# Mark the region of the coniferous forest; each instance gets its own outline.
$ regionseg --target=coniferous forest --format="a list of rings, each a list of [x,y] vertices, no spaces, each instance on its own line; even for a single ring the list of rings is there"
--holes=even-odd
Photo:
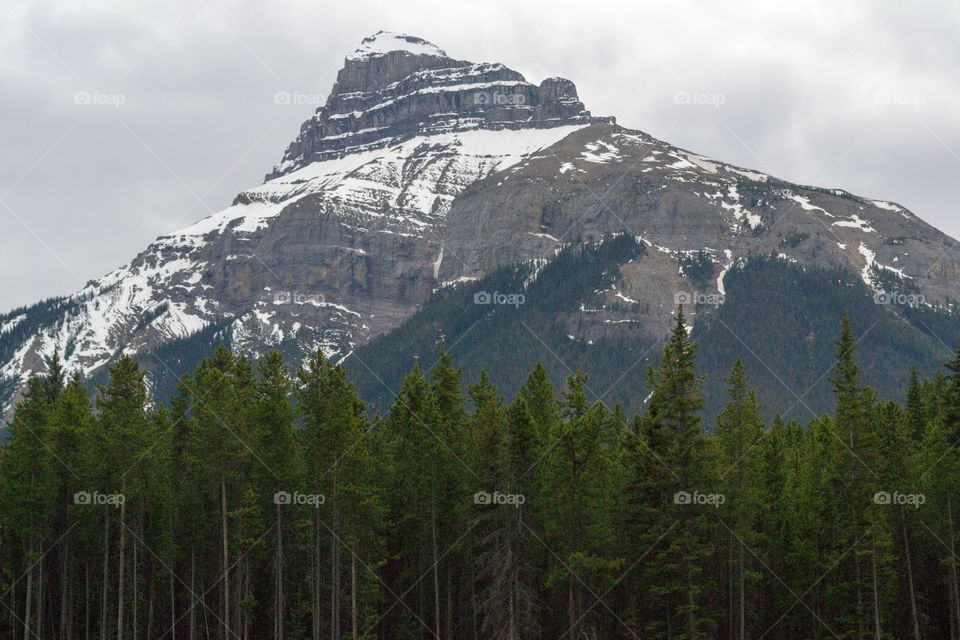
[[[275,351],[254,362],[223,347],[180,381],[169,404],[153,403],[144,373],[132,358],[121,358],[91,399],[86,382],[52,359],[45,375],[31,380],[14,413],[9,444],[0,451],[0,632],[4,638],[49,640],[166,639],[495,640],[831,638],[960,638],[960,582],[956,552],[960,512],[960,355],[933,379],[912,378],[905,405],[887,401],[862,383],[853,333],[847,321],[839,328],[831,379],[836,410],[808,424],[766,419],[740,361],[727,376],[728,403],[713,425],[703,423],[703,384],[681,310],[662,357],[637,395],[648,399],[637,416],[592,400],[587,376],[574,373],[559,390],[539,365],[513,399],[500,394],[495,371],[463,390],[459,373],[446,353],[432,367],[413,367],[386,412],[370,416],[344,371],[318,353],[293,373]]]

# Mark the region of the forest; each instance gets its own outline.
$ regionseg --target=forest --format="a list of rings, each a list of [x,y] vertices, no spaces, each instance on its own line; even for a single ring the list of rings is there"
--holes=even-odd
[[[960,479],[960,355],[932,378],[912,374],[904,403],[888,401],[862,382],[855,335],[847,319],[838,330],[830,373],[836,410],[804,425],[778,418],[769,421],[740,361],[726,377],[727,404],[712,425],[703,420],[705,384],[681,306],[661,357],[635,395],[646,399],[636,416],[594,398],[587,375],[574,373],[556,390],[543,366],[534,368],[513,398],[503,396],[493,371],[465,389],[450,354],[412,366],[387,409],[371,416],[344,370],[317,352],[293,373],[277,351],[254,361],[223,346],[178,382],[170,402],[156,402],[144,370],[131,357],[120,357],[92,398],[87,383],[53,356],[44,375],[31,378],[11,421],[9,443],[0,449],[0,635],[28,639],[534,640],[835,638],[862,640],[960,638],[960,582],[956,552]]]

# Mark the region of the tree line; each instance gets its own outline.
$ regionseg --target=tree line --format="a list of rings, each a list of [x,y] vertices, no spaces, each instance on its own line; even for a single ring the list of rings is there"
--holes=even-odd
[[[727,407],[709,429],[702,422],[702,382],[681,308],[661,359],[650,371],[644,410],[633,417],[598,400],[584,374],[574,374],[556,391],[544,366],[536,366],[514,399],[505,399],[489,374],[463,391],[459,372],[448,353],[427,370],[414,366],[385,414],[371,417],[343,370],[317,352],[291,376],[278,352],[254,362],[223,347],[181,380],[168,406],[152,402],[145,373],[131,357],[120,357],[92,400],[81,375],[67,375],[55,355],[45,375],[31,378],[14,412],[9,443],[0,453],[0,634],[25,640],[111,639],[510,640],[562,639],[960,638],[960,587],[956,551],[960,478],[960,350],[942,374],[926,381],[913,376],[905,404],[885,400],[861,383],[853,331],[844,320],[830,377],[837,409],[805,426],[778,418],[768,425],[740,361],[729,374]]]

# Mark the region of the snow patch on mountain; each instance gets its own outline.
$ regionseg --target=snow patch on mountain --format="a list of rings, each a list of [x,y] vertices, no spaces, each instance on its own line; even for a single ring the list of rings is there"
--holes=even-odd
[[[856,215],[854,215],[848,220],[842,220],[832,223],[832,226],[847,227],[857,229],[865,233],[876,233],[876,230],[871,226],[869,222],[860,218]]]
[[[818,211],[829,217],[834,218],[836,217],[821,207],[811,204],[809,197],[803,196],[796,194],[792,194],[787,197],[800,205],[801,209],[805,211]]]
[[[721,202],[721,206],[724,210],[731,211],[738,222],[745,221],[751,229],[756,229],[763,224],[762,218],[757,214],[750,211],[742,206],[736,184],[728,186],[727,196],[733,203]]]
[[[352,61],[365,60],[370,58],[383,56],[391,52],[399,51],[414,55],[427,55],[445,57],[445,52],[434,45],[422,39],[404,34],[387,31],[378,31],[377,33],[362,40],[361,46],[345,58]]]
[[[584,161],[600,164],[605,164],[619,160],[622,157],[619,150],[614,145],[600,140],[585,144],[586,150],[580,153]]]

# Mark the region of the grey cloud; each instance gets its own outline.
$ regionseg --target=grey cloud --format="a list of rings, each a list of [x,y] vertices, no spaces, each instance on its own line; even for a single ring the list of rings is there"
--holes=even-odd
[[[913,5],[890,1],[775,3],[759,0],[654,3],[650,2],[375,2],[179,0],[151,4],[106,0],[96,3],[51,0],[5,3],[0,12],[0,195],[13,212],[0,205],[0,311],[73,290],[131,258],[157,235],[175,230],[229,204],[236,192],[259,182],[312,111],[311,105],[276,105],[272,98],[277,91],[325,95],[345,56],[365,36],[381,28],[409,32],[432,41],[456,58],[507,63],[534,81],[558,74],[575,81],[588,108],[692,150],[800,182],[840,187],[862,195],[895,200],[954,236],[960,235],[955,179],[960,166],[960,128],[955,107],[960,100],[956,71],[960,66],[960,5],[945,0]],[[723,106],[678,106],[673,99],[678,90],[723,94]],[[74,104],[77,91],[123,95],[122,106]],[[876,103],[878,93],[922,97],[922,105]]]

